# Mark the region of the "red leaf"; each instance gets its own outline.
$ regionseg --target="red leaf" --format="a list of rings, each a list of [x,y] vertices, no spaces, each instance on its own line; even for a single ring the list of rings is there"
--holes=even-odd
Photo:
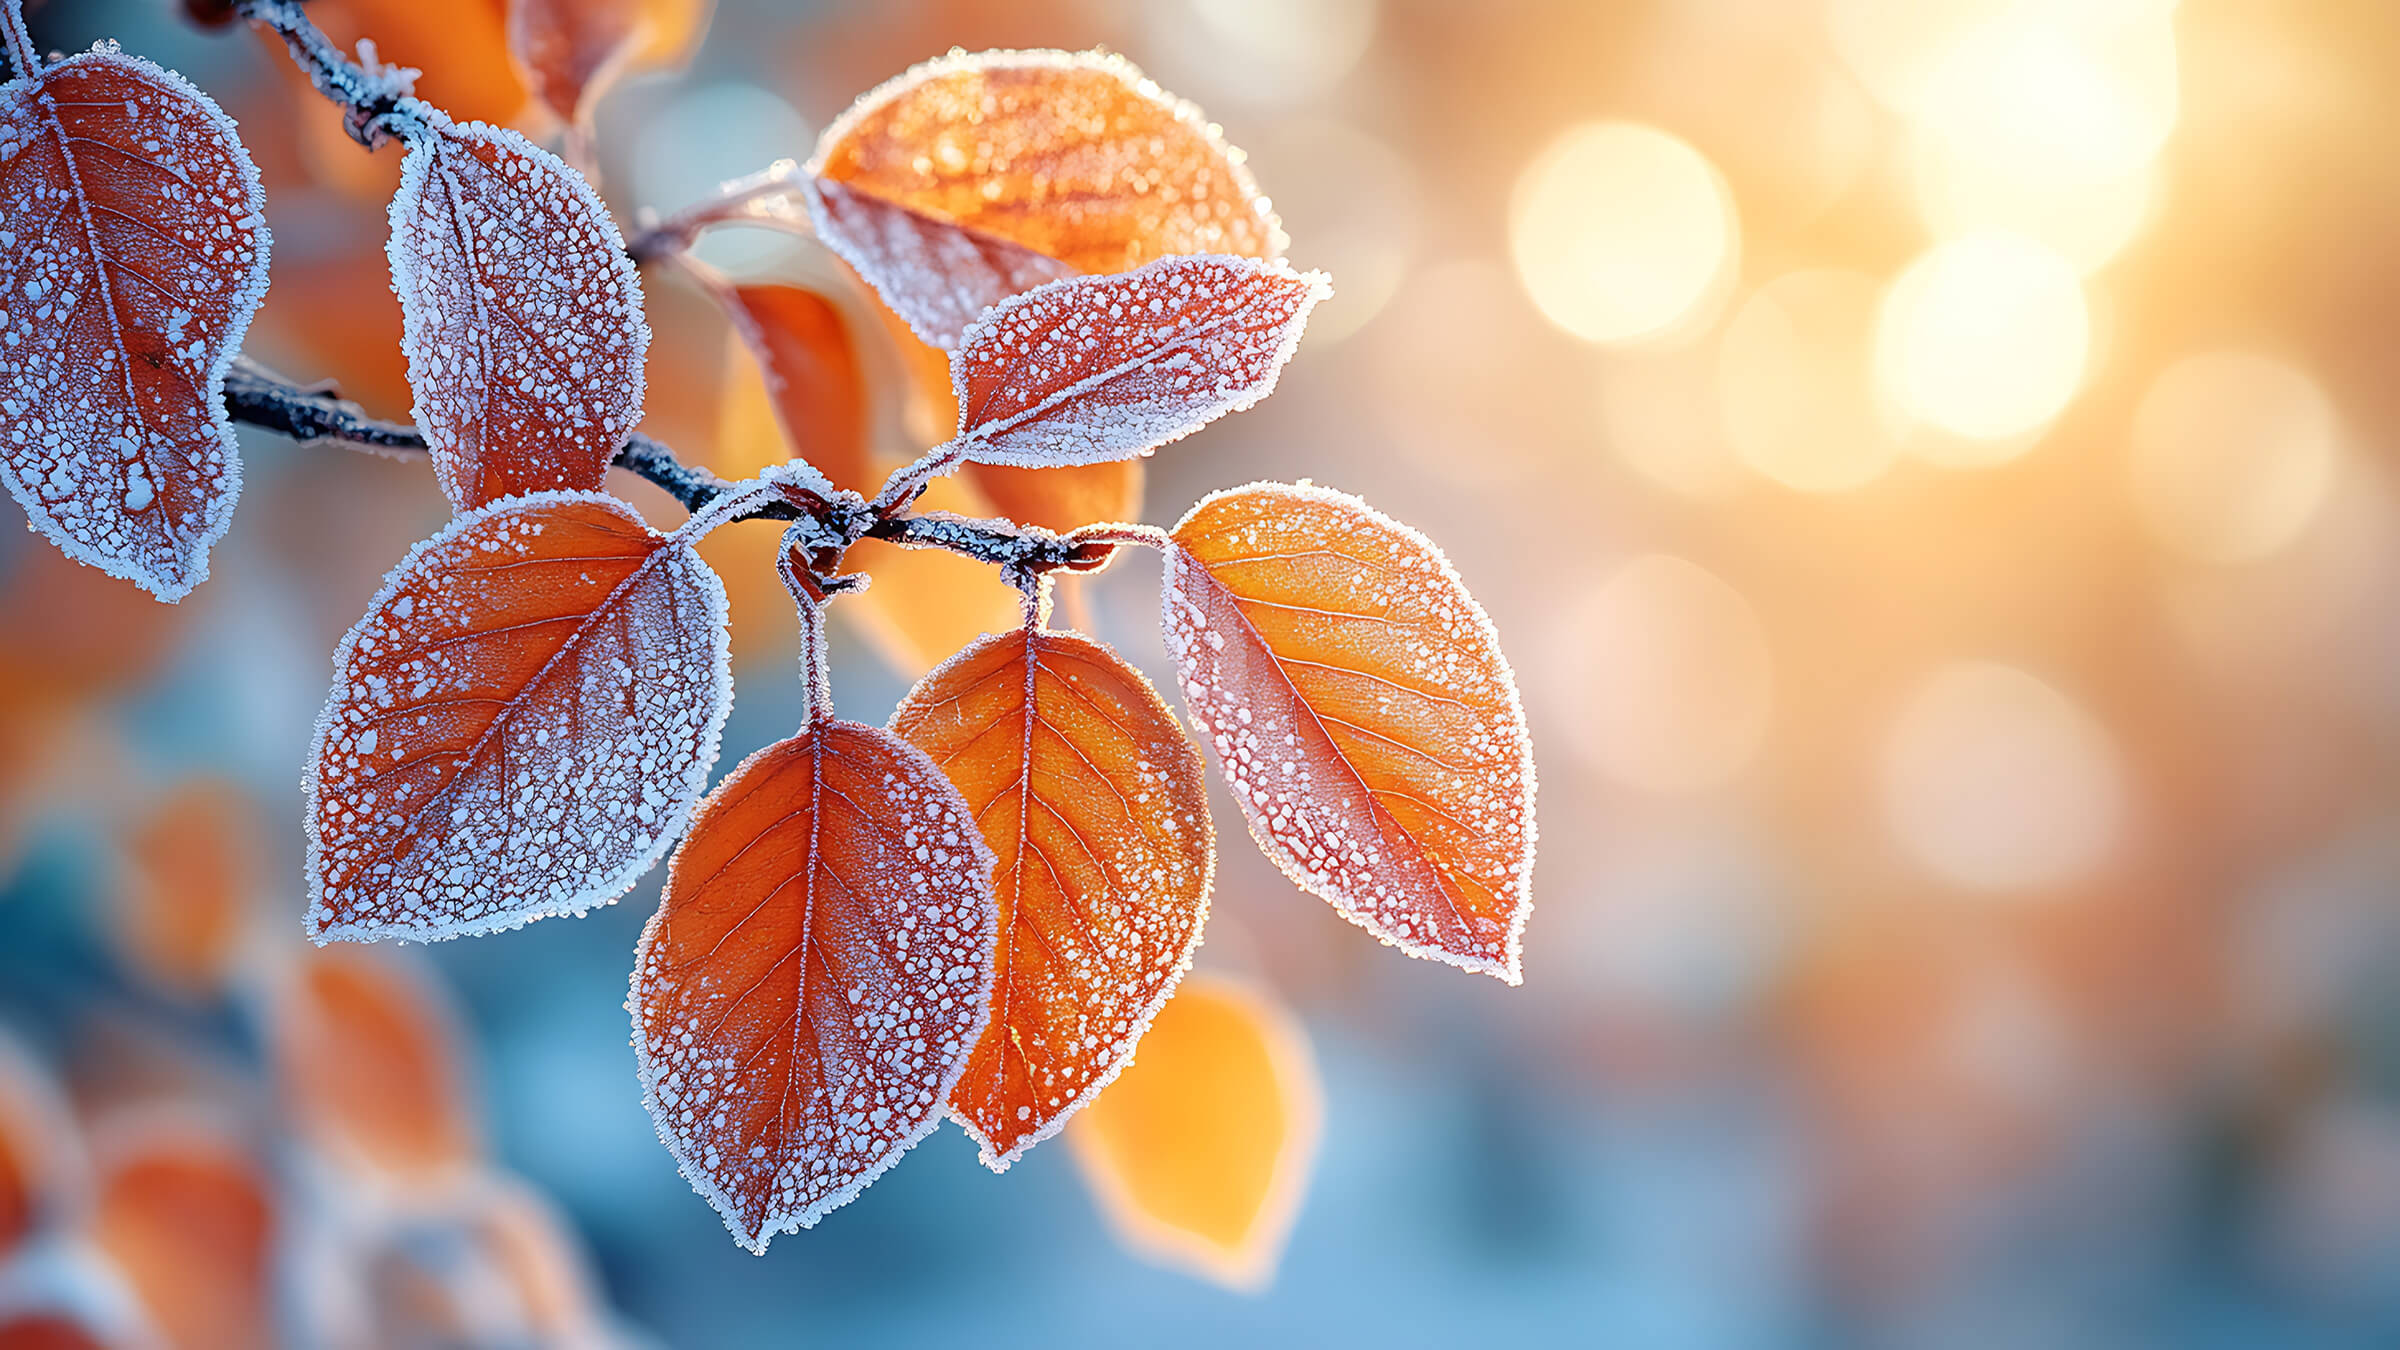
[[[1283,233],[1239,156],[1195,106],[1168,96],[1124,59],[1103,53],[992,51],[954,54],[922,64],[864,96],[823,134],[808,172],[940,220],[1006,239],[1083,272],[1114,273],[1168,254],[1215,253],[1271,260],[1283,254]]]
[[[417,118],[391,216],[390,264],[402,306],[417,424],[428,440],[441,488],[461,511],[532,490],[595,488],[642,412],[647,329],[638,275],[603,204],[581,175],[512,131],[452,122],[434,109],[410,104]]]
[[[1491,624],[1437,549],[1421,535],[1343,494],[1306,486],[1258,484],[1205,498],[1174,529],[1163,597],[1163,627],[1186,697],[1262,848],[1296,883],[1331,902],[1346,917],[1410,953],[1520,983],[1519,939],[1529,910],[1535,835],[1535,774],[1521,704]]]
[[[165,601],[179,599],[207,577],[207,550],[228,528],[239,484],[238,452],[222,402],[222,379],[268,283],[268,241],[256,171],[233,126],[213,102],[179,75],[132,56],[103,49],[68,58],[37,77],[0,84],[0,277],[8,278],[0,328],[0,473],[36,528],[74,559],[135,582]]]
[[[599,494],[549,493],[498,503],[466,515],[410,552],[336,651],[334,680],[304,778],[310,836],[308,933],[317,940],[397,936],[427,941],[512,928],[547,915],[579,914],[621,896],[667,849],[706,784],[730,701],[724,589],[683,536],[651,532],[625,503]]]
[[[1059,1128],[1131,1062],[1137,1042],[1188,966],[1206,916],[1214,850],[1201,758],[1145,679],[1103,645],[1079,635],[1027,628],[984,638],[927,676],[894,711],[892,729],[926,751],[959,788],[998,861],[994,877],[1000,936],[991,1020],[950,1100],[952,1111],[981,1144],[985,1164],[999,1171]]]
[[[760,363],[791,453],[807,460],[837,486],[863,491],[873,490],[866,383],[854,337],[838,309],[822,295],[797,286],[759,282],[729,288],[736,328]]]
[[[960,407],[959,436],[973,462],[1049,466],[1129,459],[1184,436],[1227,413],[1247,408],[1269,394],[1299,341],[1309,310],[1331,291],[1321,273],[1296,274],[1284,266],[1222,256],[1175,256],[1120,275],[1069,278],[1027,293],[989,310],[969,331],[953,360],[953,385]]]
[[[817,235],[853,267],[923,340],[946,351],[956,348],[970,325],[987,307],[1044,283],[1076,274],[1076,268],[998,236],[943,221],[831,180],[814,179],[807,186],[808,205]]]
[[[673,862],[665,896],[641,938],[629,1002],[646,1105],[686,1178],[717,1208],[739,1244],[762,1254],[773,1234],[808,1227],[854,1197],[934,1127],[986,1021],[993,969],[992,861],[957,790],[917,748],[877,728],[822,717],[799,735],[754,754],[705,801]]]

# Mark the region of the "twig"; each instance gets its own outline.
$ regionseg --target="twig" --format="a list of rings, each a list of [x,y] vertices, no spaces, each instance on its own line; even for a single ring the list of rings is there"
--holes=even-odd
[[[310,20],[296,0],[235,0],[235,12],[280,36],[291,55],[322,95],[343,107],[348,134],[371,149],[391,137],[390,120],[404,115],[418,72],[412,68],[385,66],[375,61],[370,45],[360,43],[362,60],[353,61]]]
[[[404,457],[429,456],[427,441],[414,426],[375,419],[329,387],[296,385],[248,358],[239,358],[225,380],[225,404],[233,421],[270,430],[303,443],[331,443],[367,452]],[[1037,572],[1053,570],[1088,571],[1103,565],[1118,543],[1110,538],[1059,536],[1047,530],[990,519],[970,519],[943,512],[883,515],[864,528],[863,535],[908,547],[942,548],[998,566]],[[611,461],[666,492],[689,511],[698,512],[737,486],[704,467],[684,464],[667,444],[636,432]],[[853,538],[849,504],[817,501],[806,509],[784,496],[763,500],[733,519],[814,520],[828,539]]]

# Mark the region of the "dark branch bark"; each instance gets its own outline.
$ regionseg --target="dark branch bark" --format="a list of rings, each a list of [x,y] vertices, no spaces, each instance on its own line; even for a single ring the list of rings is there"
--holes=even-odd
[[[414,426],[373,418],[329,387],[294,384],[246,357],[237,359],[224,381],[226,407],[233,421],[276,432],[301,443],[331,442],[367,452],[409,457],[430,455],[426,440]],[[1121,539],[1065,537],[1003,520],[971,519],[938,512],[918,515],[892,514],[875,518],[862,535],[908,546],[942,548],[1005,568],[1090,570],[1101,564]],[[698,511],[736,486],[704,467],[684,464],[666,444],[635,432],[612,461],[665,491],[689,511]],[[844,538],[864,503],[824,502],[812,497],[807,513],[833,538]],[[791,500],[765,500],[735,519],[799,520],[805,508]]]

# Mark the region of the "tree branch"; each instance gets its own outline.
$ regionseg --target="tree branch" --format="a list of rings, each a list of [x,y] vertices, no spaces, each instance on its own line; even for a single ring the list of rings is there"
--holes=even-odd
[[[404,458],[430,456],[429,444],[414,426],[375,419],[327,385],[305,386],[289,381],[247,357],[237,358],[224,381],[226,407],[233,421],[273,431],[303,444],[331,443],[362,451]],[[1052,570],[1096,571],[1124,540],[1100,536],[1063,537],[1041,528],[937,512],[880,516],[865,528],[863,537],[883,539],[903,546],[942,548],[998,566],[1037,572]],[[737,486],[704,467],[684,464],[666,444],[638,432],[629,437],[612,462],[662,489],[688,510],[696,513]],[[860,504],[824,501],[811,495],[806,507],[788,498],[763,501],[734,519],[815,520],[831,538],[846,538]]]

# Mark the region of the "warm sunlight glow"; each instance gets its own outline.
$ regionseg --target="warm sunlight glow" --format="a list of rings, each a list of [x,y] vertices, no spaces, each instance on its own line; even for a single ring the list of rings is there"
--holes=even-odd
[[[1741,484],[1744,475],[1725,436],[1717,400],[1716,351],[1703,343],[1668,349],[1629,349],[1602,354],[1594,389],[1594,408],[1606,445],[1619,461],[1642,477],[1678,495],[1698,499],[1720,497]]]
[[[1817,493],[1853,489],[1879,476],[1899,454],[1888,416],[1875,398],[1870,375],[1872,337],[1878,296],[1874,282],[1856,273],[1827,270],[1788,274],[1759,289],[1738,311],[1721,340],[1718,385],[1726,433],[1747,467],[1790,488]]]
[[[1664,794],[1699,791],[1726,783],[1752,760],[1766,729],[1772,705],[1773,673],[1765,632],[1753,608],[1741,594],[1706,570],[1681,558],[1654,554],[1631,560],[1591,592],[1564,635],[1563,668],[1585,712],[1574,728],[1586,753],[1612,778],[1633,789]]]
[[[2092,868],[2116,839],[2124,810],[2117,754],[2104,729],[2059,691],[2022,670],[1990,663],[1961,663],[1935,673],[1907,700],[1888,736],[1882,766],[1882,794],[1888,825],[1909,856],[1945,879],[1971,888],[1996,891],[2031,889],[2068,881]]]
[[[2143,521],[2164,544],[2189,556],[2212,561],[2241,561],[2273,553],[2305,528],[2325,499],[2338,454],[2338,430],[2333,409],[2320,387],[2302,371],[2268,356],[2222,351],[2188,358],[2170,367],[2153,381],[2134,418],[2129,466],[2134,501]]]
[[[1675,331],[1728,285],[1738,250],[1738,224],[1729,188],[1709,160],[1684,141],[1655,128],[1628,122],[1582,125],[1563,134],[1539,155],[1518,180],[1510,212],[1512,250],[1519,278],[1536,304],[1553,323],[1584,340],[1615,343],[1657,338]]]
[[[1990,232],[1949,241],[1920,256],[1897,280],[1885,298],[1879,322],[1876,361],[1879,384],[1905,412],[1972,440],[2006,440],[2038,427],[2055,417],[2082,381],[2090,346],[2090,320],[2077,274],[2056,252],[2018,236]]]

